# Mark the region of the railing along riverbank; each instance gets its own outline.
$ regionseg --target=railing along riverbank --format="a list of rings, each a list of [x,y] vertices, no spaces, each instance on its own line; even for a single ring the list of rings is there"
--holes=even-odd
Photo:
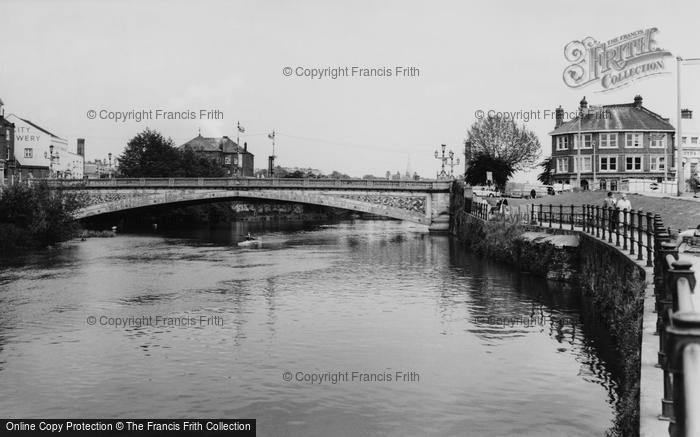
[[[657,366],[663,374],[663,391],[657,420],[669,420],[669,436],[674,437],[700,437],[700,301],[698,297],[699,288],[692,263],[688,258],[681,259],[678,249],[681,241],[673,240],[669,229],[665,228],[660,215],[636,210],[626,211],[594,205],[530,205],[526,213],[518,209],[515,214],[496,212],[492,206],[483,202],[466,202],[465,212],[484,221],[509,221],[538,226],[544,229],[556,229],[581,232],[601,240],[634,258],[653,272],[656,319],[656,333],[659,337]]]

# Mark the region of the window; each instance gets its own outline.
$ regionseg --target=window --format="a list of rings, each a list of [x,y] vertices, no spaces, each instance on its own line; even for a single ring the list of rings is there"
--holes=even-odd
[[[650,147],[653,148],[665,148],[666,146],[666,134],[651,134],[650,139],[651,137],[651,142]]]
[[[627,133],[626,135],[626,139],[625,148],[641,148],[642,146],[642,134],[640,133]]]
[[[564,173],[568,172],[568,157],[567,157],[560,158],[562,157],[556,159],[556,172],[559,173]]]
[[[665,171],[665,157],[663,156],[651,156],[650,159],[650,171]]]
[[[683,136],[682,139],[682,144],[687,144],[687,137]]]
[[[225,159],[225,165],[230,165],[231,163],[231,158],[230,156],[226,156]]]
[[[6,129],[5,135],[5,139],[6,141],[10,141],[10,130],[8,129]]]
[[[559,136],[558,135],[557,140],[556,150],[567,150],[568,148],[568,136]]]
[[[698,137],[692,137],[691,140],[691,144],[698,144]]]
[[[579,171],[579,167],[581,172],[592,172],[592,160],[591,156],[584,156],[578,157],[577,155],[574,159],[574,171]],[[579,166],[579,162],[583,162],[581,166]]]
[[[581,134],[581,139],[583,143],[583,145],[582,149],[590,149],[592,146],[592,134]],[[575,134],[574,137],[574,150],[578,149],[579,138],[579,134]]]
[[[642,157],[640,156],[626,156],[625,163],[625,170],[628,171],[641,171],[642,169]]]
[[[615,133],[609,133],[607,134],[600,134],[600,147],[598,148],[617,148],[617,134]]]
[[[617,171],[617,156],[603,155],[599,157],[599,167],[601,172],[610,171]]]
[[[31,148],[25,148],[24,151],[24,157],[27,158],[32,158],[33,156],[33,149]]]

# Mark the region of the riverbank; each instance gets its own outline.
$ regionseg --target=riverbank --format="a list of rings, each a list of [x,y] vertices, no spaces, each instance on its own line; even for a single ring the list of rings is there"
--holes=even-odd
[[[30,186],[19,184],[0,190],[0,256],[7,257],[26,251],[51,246],[74,237],[79,228],[73,217],[73,213],[81,207],[81,202],[77,196],[59,191],[50,191],[46,183]]]
[[[551,272],[561,271],[566,267],[574,268],[577,273],[575,283],[589,302],[597,320],[602,321],[615,341],[621,366],[621,376],[618,382],[618,396],[615,420],[607,435],[612,436],[637,436],[639,432],[640,371],[644,293],[648,279],[644,269],[628,256],[617,249],[587,234],[567,230],[547,229],[505,221],[485,221],[464,212],[463,192],[455,188],[453,195],[452,219],[450,229],[452,235],[475,253],[506,263],[539,276],[551,277]],[[577,247],[566,250],[548,242],[525,238],[527,232],[534,231],[547,234],[576,235],[579,240]]]

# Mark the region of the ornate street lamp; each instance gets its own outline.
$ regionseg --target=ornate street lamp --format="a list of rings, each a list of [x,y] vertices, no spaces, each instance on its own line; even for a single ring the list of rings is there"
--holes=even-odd
[[[435,158],[441,161],[441,170],[436,177],[439,179],[447,179],[449,178],[454,179],[453,169],[455,165],[459,165],[460,162],[458,157],[455,161],[454,153],[451,149],[446,156],[445,152],[446,150],[446,145],[442,143],[441,148],[441,154],[436,150],[434,153]],[[446,164],[450,167],[450,171],[449,176],[445,169]]]

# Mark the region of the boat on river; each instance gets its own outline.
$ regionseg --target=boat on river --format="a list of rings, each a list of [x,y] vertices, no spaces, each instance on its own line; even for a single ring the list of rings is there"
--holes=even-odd
[[[237,243],[238,247],[254,247],[259,245],[263,242],[262,241],[259,237],[255,237],[248,235],[244,240]]]

